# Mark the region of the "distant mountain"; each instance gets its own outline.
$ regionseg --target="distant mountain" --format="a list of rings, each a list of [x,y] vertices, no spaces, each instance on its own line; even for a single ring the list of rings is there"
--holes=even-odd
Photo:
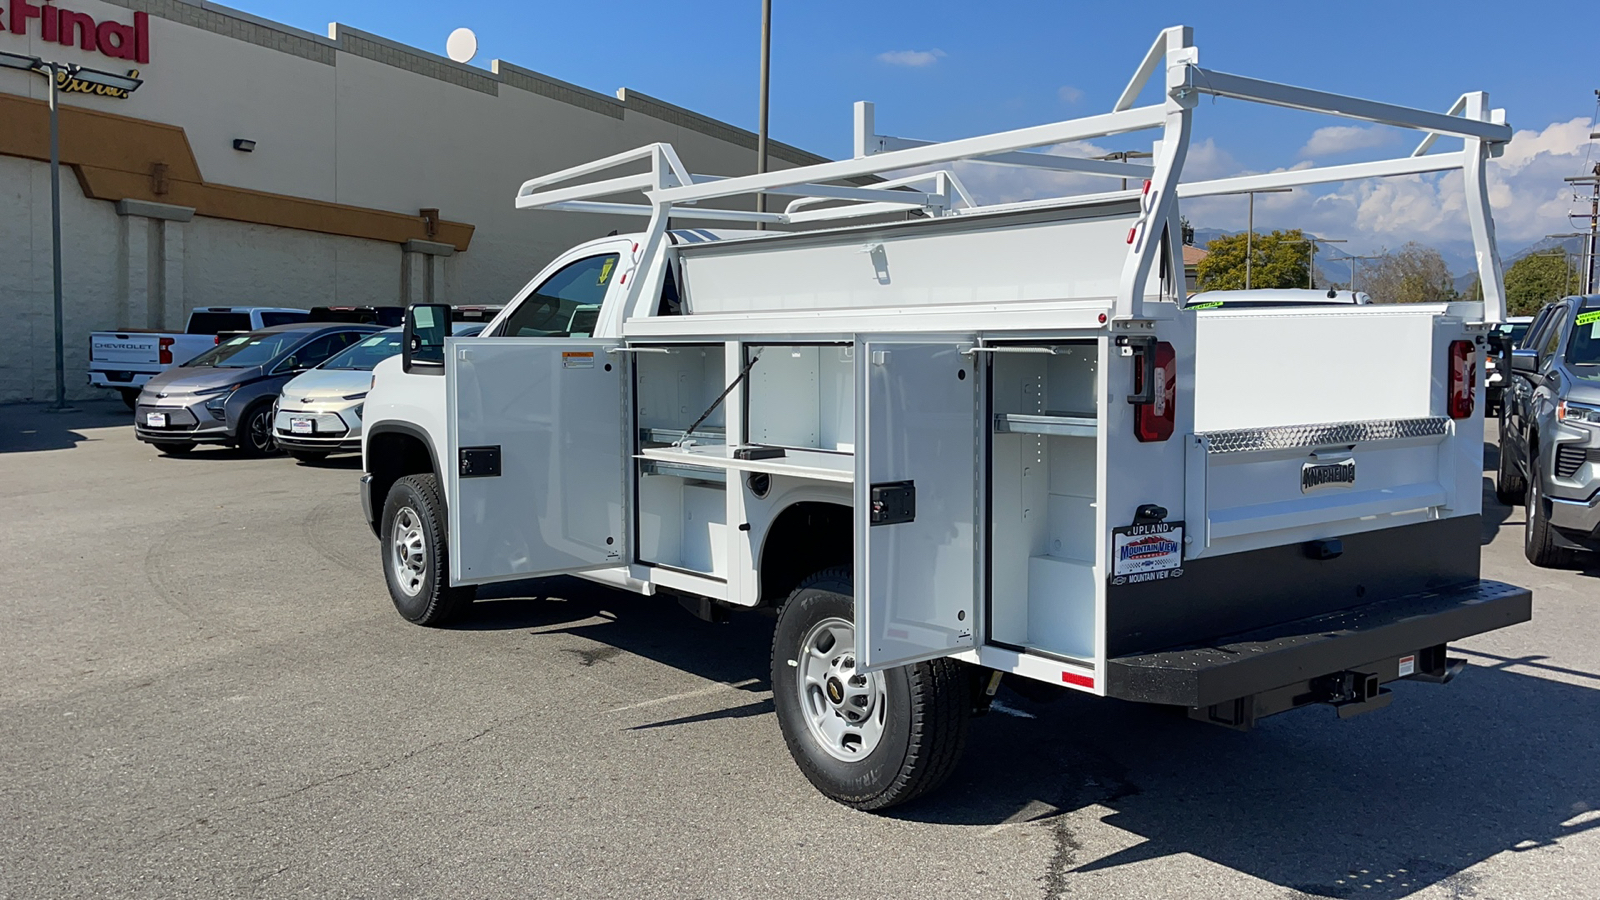
[[[1508,255],[1502,253],[1502,267],[1507,270],[1517,261],[1531,254],[1565,250],[1569,254],[1581,260],[1584,249],[1585,237],[1554,238],[1548,237]],[[1464,273],[1455,277],[1453,283],[1456,290],[1464,293],[1471,288],[1477,276],[1475,269],[1475,261],[1469,257],[1460,257],[1460,264],[1448,254],[1446,260],[1452,270]]]

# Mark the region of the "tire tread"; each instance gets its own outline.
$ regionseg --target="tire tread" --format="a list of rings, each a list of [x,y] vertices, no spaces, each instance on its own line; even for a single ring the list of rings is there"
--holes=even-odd
[[[952,775],[962,758],[969,729],[971,703],[968,674],[962,664],[946,657],[905,665],[909,689],[910,725],[905,754],[893,779],[885,787],[867,796],[844,794],[832,788],[791,742],[791,753],[808,779],[827,796],[847,806],[864,811],[882,810],[916,799],[942,785]],[[802,580],[789,596],[790,603],[806,591],[821,590],[851,596],[853,592],[852,575],[846,567],[834,567],[817,572]],[[772,670],[776,674],[789,656],[775,639],[771,656]]]

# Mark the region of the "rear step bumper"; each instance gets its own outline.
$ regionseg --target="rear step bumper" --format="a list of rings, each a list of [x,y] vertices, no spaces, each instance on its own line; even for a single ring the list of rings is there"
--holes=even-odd
[[[1253,719],[1311,703],[1339,701],[1322,687],[1333,676],[1346,673],[1375,675],[1380,683],[1415,674],[1418,680],[1441,681],[1449,664],[1442,649],[1448,642],[1530,620],[1531,590],[1493,581],[1481,580],[1443,589],[1421,592],[1221,638],[1207,645],[1111,658],[1107,669],[1107,695],[1133,701],[1181,706],[1201,711],[1256,696],[1252,711],[1239,704],[1237,713],[1210,714],[1218,723],[1246,728]],[[1403,657],[1414,656],[1406,673]]]

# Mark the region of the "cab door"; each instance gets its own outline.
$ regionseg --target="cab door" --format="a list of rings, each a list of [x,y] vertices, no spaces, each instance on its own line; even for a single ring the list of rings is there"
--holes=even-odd
[[[606,352],[621,346],[618,340],[532,338],[462,339],[450,342],[446,357],[451,585],[462,585],[620,566],[628,557],[627,461],[626,354]]]
[[[944,339],[884,337],[856,340],[856,447],[854,495],[856,652],[861,668],[880,669],[943,656],[973,646],[979,581],[981,420],[978,369],[966,353],[976,343],[966,336]]]

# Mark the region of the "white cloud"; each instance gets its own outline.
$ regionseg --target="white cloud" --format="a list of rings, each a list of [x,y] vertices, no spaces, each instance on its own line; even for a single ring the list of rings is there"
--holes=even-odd
[[[1304,158],[1337,155],[1356,150],[1374,148],[1390,143],[1394,137],[1393,133],[1370,127],[1352,126],[1331,126],[1316,129],[1298,154]]]
[[[1415,241],[1441,249],[1458,272],[1469,268],[1472,252],[1460,172],[1441,175],[1409,176],[1295,188],[1291,193],[1259,193],[1255,199],[1255,224],[1258,229],[1301,228],[1323,237],[1349,239],[1339,250],[1360,254]],[[1516,132],[1501,158],[1491,160],[1486,172],[1500,250],[1505,257],[1548,234],[1575,230],[1565,214],[1588,206],[1573,201],[1573,189],[1561,180],[1583,170],[1590,123],[1586,117]],[[956,163],[955,171],[980,204],[1004,203],[1072,193],[1114,190],[1119,186],[1115,179],[970,163]],[[1183,212],[1197,227],[1240,231],[1246,227],[1247,201],[1244,196],[1218,196],[1184,201]],[[1209,138],[1191,143],[1184,171],[1184,181],[1198,181],[1250,173],[1227,148]],[[1147,149],[1149,145],[1121,139],[1115,145],[1083,142],[1047,147],[1045,152],[1078,157],[1102,156],[1114,150]],[[1291,166],[1274,170],[1304,169],[1314,164],[1302,159]],[[1593,144],[1592,155],[1600,160],[1600,143]]]
[[[1076,104],[1083,98],[1084,92],[1079,88],[1069,85],[1062,85],[1057,91],[1059,99],[1063,102],[1069,104]]]
[[[914,50],[900,50],[888,51],[878,54],[877,60],[886,64],[905,67],[918,68],[926,67],[934,64],[937,60],[946,56],[945,52],[939,49],[933,49],[924,51]]]

